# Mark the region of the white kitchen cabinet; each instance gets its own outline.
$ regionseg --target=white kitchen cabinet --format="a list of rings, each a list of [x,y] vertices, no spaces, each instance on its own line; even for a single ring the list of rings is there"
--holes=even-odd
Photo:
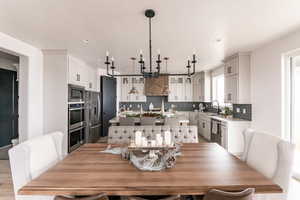
[[[200,131],[198,131],[200,136],[204,137],[206,140],[210,141],[211,139],[211,120],[209,116],[208,116],[204,113],[199,113],[198,130]]]
[[[185,88],[184,81],[184,77],[180,76],[170,76],[169,79],[169,88],[170,92],[168,96],[168,101],[171,102],[183,102],[185,98],[185,91],[184,93]]]
[[[225,64],[225,86],[224,90],[225,96],[225,103],[248,104],[252,103],[251,102],[251,94],[250,87],[251,83],[250,76],[250,54],[248,53],[239,53],[229,57],[224,60]]]
[[[131,99],[129,98],[131,97],[129,93],[131,88],[130,77],[122,77],[121,80],[121,101],[124,102],[130,102]]]
[[[191,77],[183,76],[170,76],[169,79],[169,88],[170,92],[168,96],[168,101],[171,102],[192,102],[193,100],[193,88],[194,86],[193,81],[194,81]]]
[[[237,156],[238,156],[242,155],[244,148],[244,144],[243,131],[244,131],[251,126],[251,122],[247,121],[230,121],[230,120],[226,122],[222,122],[221,130],[222,134],[222,146],[229,152]]]
[[[146,97],[144,93],[144,91],[145,79],[142,77],[131,77],[131,84],[130,91],[133,85],[137,90],[139,92],[136,94],[131,94],[130,101],[133,102],[146,102]]]
[[[210,87],[211,83],[211,79],[210,72],[206,71],[207,72],[202,71],[204,72],[197,73],[194,75],[193,80],[193,101],[198,102],[210,102],[211,100],[211,91]]]
[[[192,102],[193,100],[193,82],[191,77],[184,77],[184,101],[188,102]]]
[[[86,90],[95,91],[97,91],[97,70],[87,65],[82,61],[71,56],[68,56],[68,83],[71,84],[85,87]]]
[[[122,77],[121,80],[121,101],[124,102],[146,102],[146,97],[144,93],[144,87],[145,81],[143,77]],[[138,93],[139,94],[129,94],[130,90],[132,89],[133,85],[137,89]]]
[[[98,89],[98,85],[97,85],[98,83],[100,87],[99,79],[97,77],[97,70],[93,68],[90,67],[86,67],[87,69],[89,79],[88,77],[87,82],[86,90],[91,91],[99,91]]]
[[[238,75],[230,75],[232,76],[227,76],[225,79],[225,85],[224,89],[225,91],[225,95],[226,103],[234,103],[238,102],[238,98],[237,100],[238,94]]]

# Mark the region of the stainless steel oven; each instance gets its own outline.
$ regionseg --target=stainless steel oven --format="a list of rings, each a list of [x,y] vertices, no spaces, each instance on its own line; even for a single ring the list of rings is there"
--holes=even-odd
[[[68,108],[69,116],[69,130],[75,129],[81,127],[83,127],[85,125],[84,106],[84,102],[78,103],[69,102],[69,110]]]
[[[69,136],[68,140],[69,152],[71,152],[79,147],[83,144],[85,143],[85,127],[81,127],[71,130],[69,130]]]
[[[69,102],[83,102],[84,100],[85,91],[84,87],[78,86],[73,85],[69,84],[68,92],[68,96]]]

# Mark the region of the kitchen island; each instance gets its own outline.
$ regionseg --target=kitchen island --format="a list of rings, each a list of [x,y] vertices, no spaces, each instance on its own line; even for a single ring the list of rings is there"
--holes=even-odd
[[[162,112],[146,112],[141,115],[143,116],[148,116],[152,114],[157,117],[156,122],[156,124],[160,125],[164,124],[165,118],[169,117],[170,118],[178,119],[179,121],[182,125],[186,125],[189,124],[189,120],[186,116],[182,115],[177,112],[166,112],[162,114],[160,113]],[[121,116],[122,117],[130,117],[134,118],[134,122],[136,125],[140,124],[141,119],[140,116],[141,116],[140,112],[132,111],[123,111],[125,112],[121,112],[118,116],[113,118],[110,120],[109,121],[112,126],[115,126],[119,124]]]

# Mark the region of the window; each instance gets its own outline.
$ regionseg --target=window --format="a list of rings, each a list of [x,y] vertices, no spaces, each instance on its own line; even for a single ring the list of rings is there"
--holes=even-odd
[[[212,81],[212,98],[213,100],[217,100],[219,102],[220,106],[224,106],[224,74],[220,74],[222,75],[213,76]]]
[[[300,125],[299,120],[300,122],[300,52],[298,51],[290,55],[285,58],[284,83],[283,81],[284,86],[283,95],[284,102],[283,113],[284,113],[282,121],[283,121],[283,137],[287,140],[296,145],[296,153],[294,165],[294,170],[300,174],[300,169]]]

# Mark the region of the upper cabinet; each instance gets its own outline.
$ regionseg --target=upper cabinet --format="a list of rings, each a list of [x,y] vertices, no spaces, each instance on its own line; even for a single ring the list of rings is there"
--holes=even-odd
[[[180,102],[185,101],[186,94],[185,93],[185,84],[186,80],[184,76],[169,76],[169,88],[168,101],[171,102]]]
[[[206,72],[202,71],[204,72],[196,73],[193,77],[193,101],[198,102],[210,102],[211,100],[211,88],[210,90],[211,84],[211,76],[209,71]]]
[[[68,56],[68,83],[71,84],[85,87],[86,90],[93,91],[98,91],[99,93],[100,86],[99,88],[100,81],[98,75],[97,69],[94,68],[87,65],[83,62],[82,61],[71,56]]]
[[[120,78],[121,86],[121,96],[120,101],[123,102],[146,102],[146,97],[144,93],[144,91],[145,79],[142,77],[122,77]],[[136,94],[129,94],[132,87],[135,87],[138,93]]]
[[[225,87],[224,91],[225,95],[225,103],[245,104],[249,104],[251,103],[251,99],[250,82],[250,54],[248,53],[239,53],[225,59],[224,61],[225,65]]]

